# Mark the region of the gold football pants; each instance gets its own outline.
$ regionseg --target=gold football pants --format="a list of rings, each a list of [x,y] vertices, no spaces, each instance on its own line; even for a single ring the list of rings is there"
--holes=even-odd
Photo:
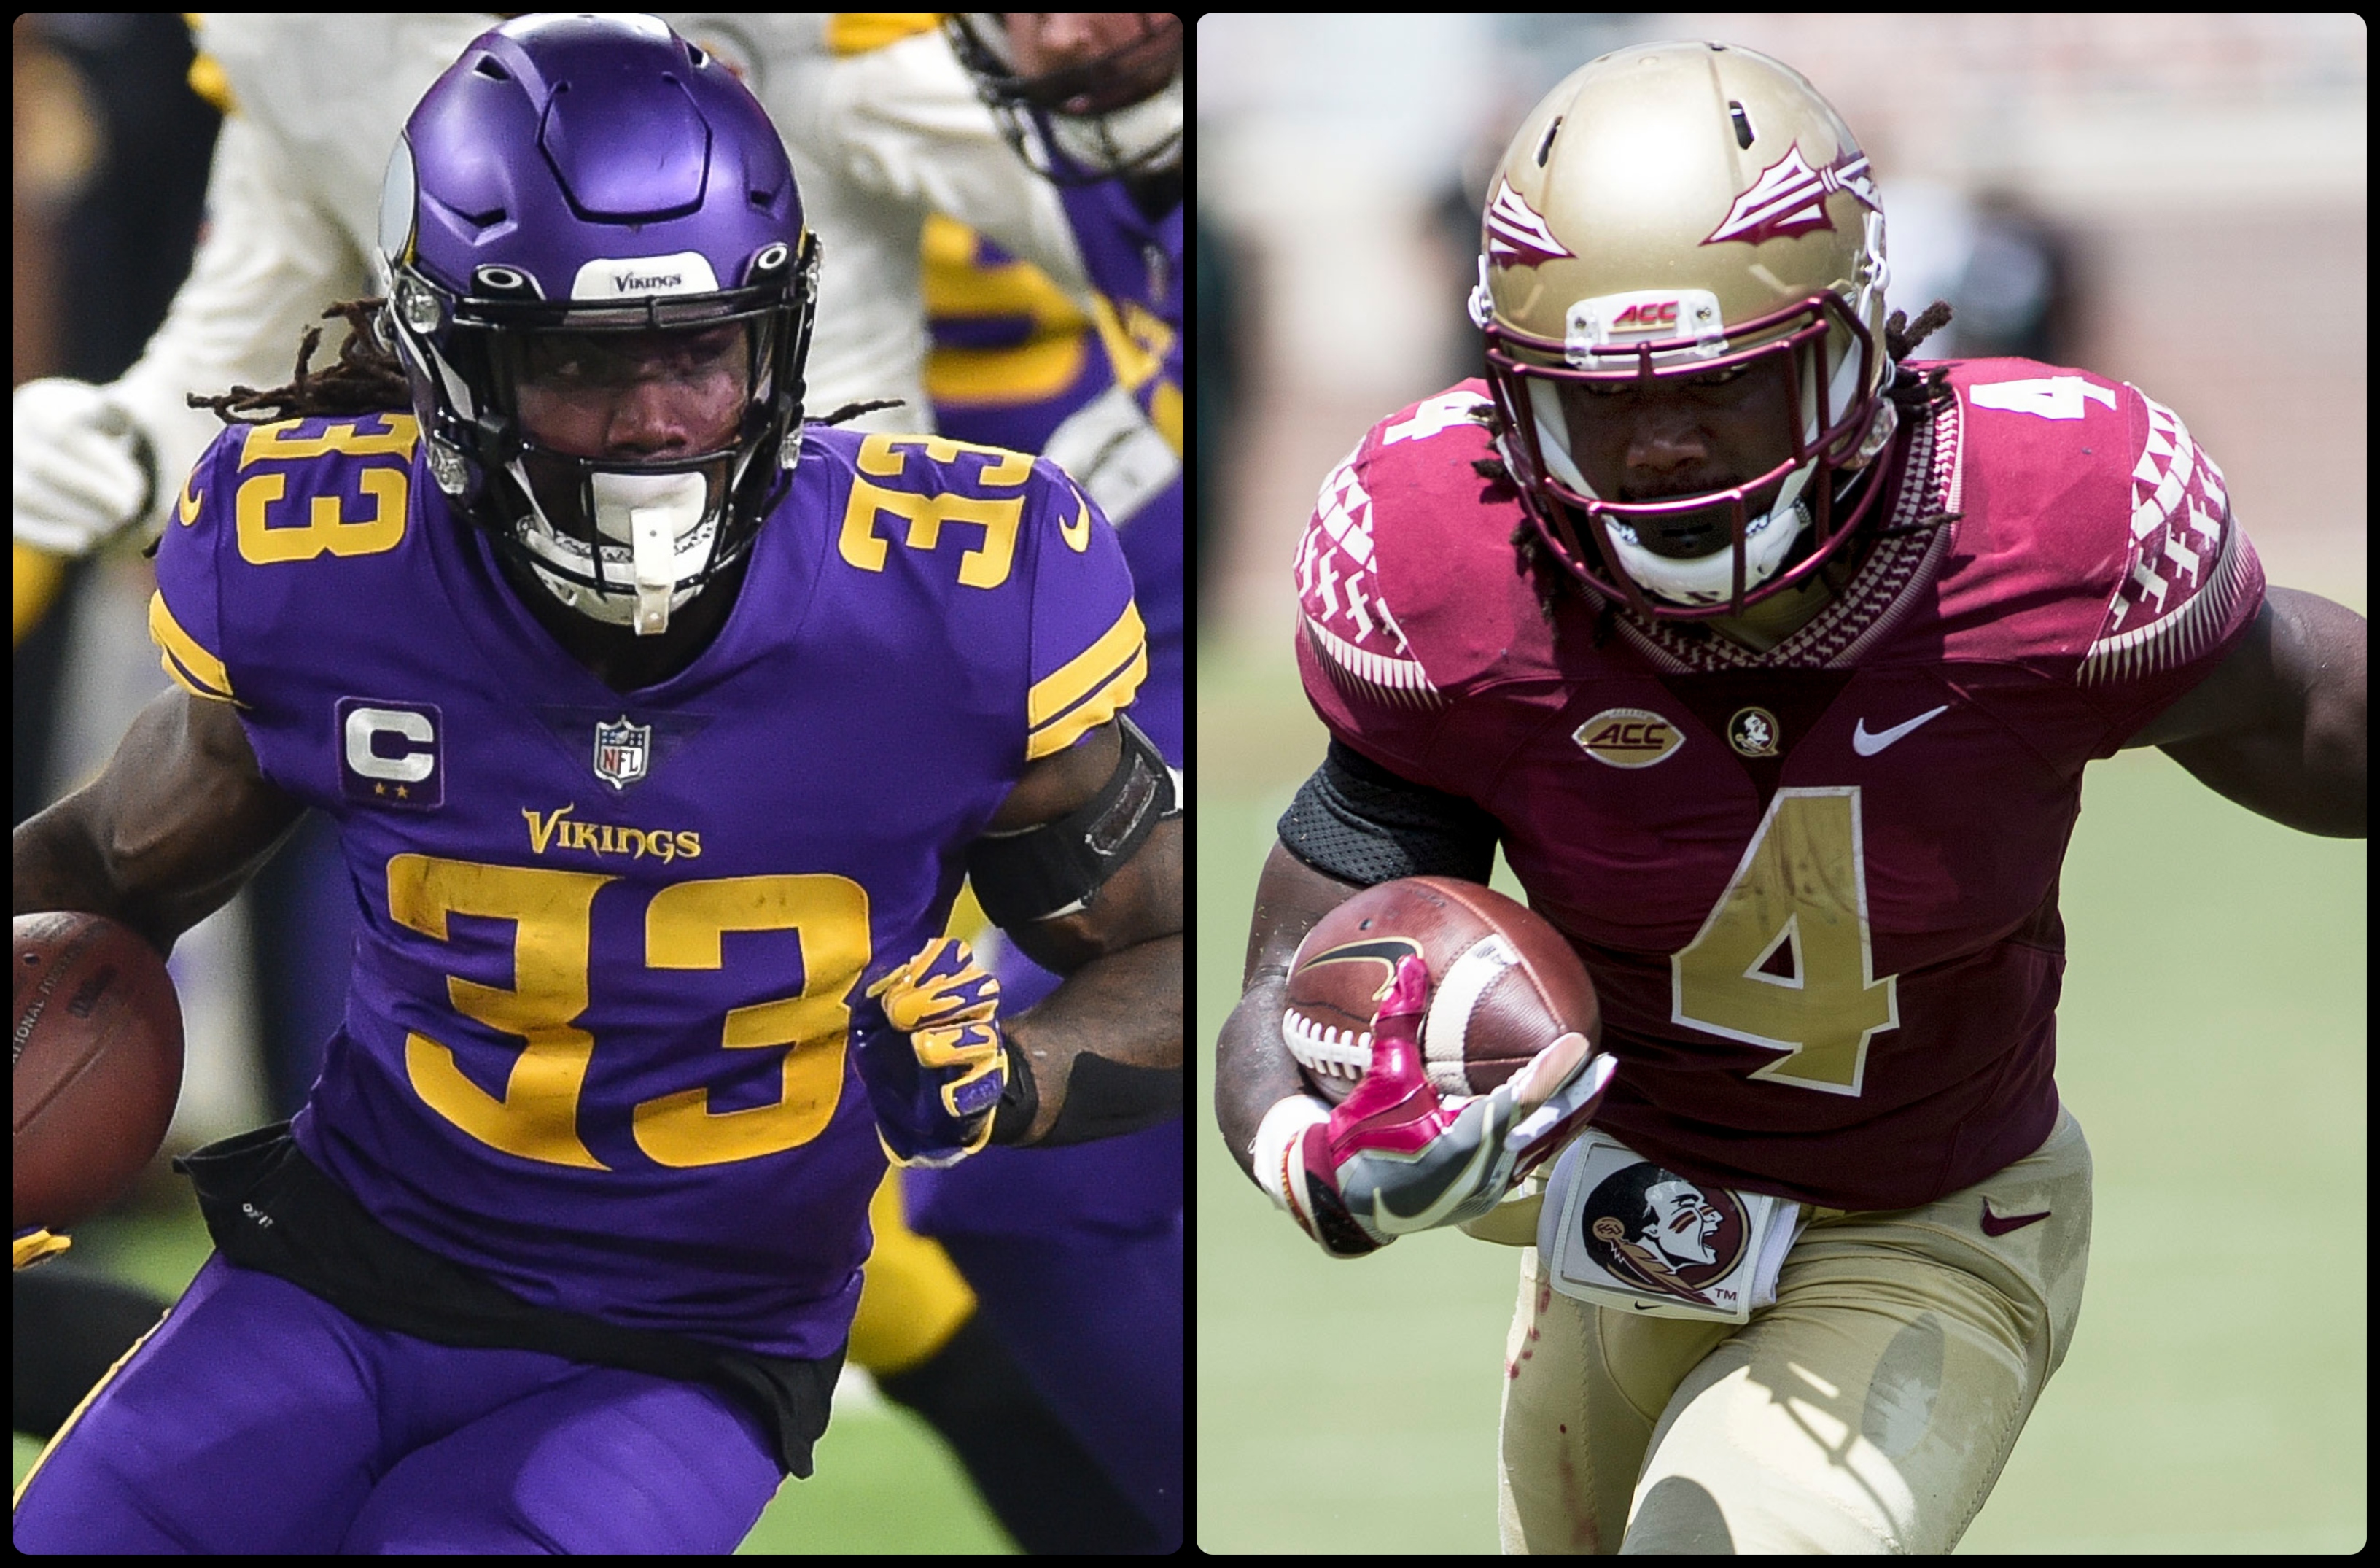
[[[1948,1552],[1989,1494],[2034,1402],[2070,1347],[2083,1287],[2091,1223],[2091,1158],[2078,1124],[2064,1111],[2043,1147],[1984,1181],[1920,1209],[1891,1212],[1817,1211],[1781,1270],[1777,1302],[1742,1326],[1624,1316],[1551,1291],[1532,1246],[1522,1254],[1520,1301],[1507,1346],[1500,1459],[1500,1525],[1505,1551],[1757,1552]]]

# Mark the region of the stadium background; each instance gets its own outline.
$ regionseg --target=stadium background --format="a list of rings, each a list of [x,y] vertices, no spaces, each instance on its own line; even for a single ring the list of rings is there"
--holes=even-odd
[[[1243,389],[1210,426],[1196,765],[1200,1086],[1210,1087],[1214,1028],[1236,1000],[1248,908],[1274,820],[1324,746],[1291,664],[1290,557],[1319,479],[1378,417],[1471,372],[1476,341],[1463,315],[1485,168],[1523,111],[1573,66],[1633,40],[1706,36],[1765,50],[1800,69],[1840,107],[1871,154],[1891,222],[1892,302],[1913,314],[1937,294],[2034,355],[2131,381],[2179,412],[2223,468],[2270,577],[2365,610],[2365,28],[2356,18],[2214,16],[1949,18],[1691,13],[1589,17],[1209,17],[1199,25],[1200,237],[1231,260],[1229,359],[1202,360],[1202,386]],[[2092,1141],[2098,1185],[2091,1281],[2075,1343],[1961,1549],[1970,1551],[2352,1551],[2365,1538],[2365,869],[2361,848],[2293,833],[2219,800],[2157,751],[2140,751],[2093,768],[2061,889],[2070,944],[2058,1082]],[[1450,1233],[1418,1237],[1356,1265],[1328,1262],[1239,1173],[1207,1115],[1198,1143],[1197,1539],[1208,1551],[1493,1551],[1498,1373],[1517,1255]]]

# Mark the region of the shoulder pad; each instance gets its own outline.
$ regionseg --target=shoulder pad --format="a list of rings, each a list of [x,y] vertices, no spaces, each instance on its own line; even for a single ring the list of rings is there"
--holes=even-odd
[[[236,701],[232,671],[252,649],[236,634],[259,605],[317,606],[371,597],[355,574],[374,557],[394,560],[413,529],[417,420],[408,413],[382,412],[231,425],[218,435],[195,465],[173,504],[156,553],[158,590],[151,604],[150,632],[163,652],[166,672],[195,695]]]
[[[1518,566],[1511,538],[1522,513],[1510,491],[1481,476],[1474,466],[1496,453],[1480,418],[1489,405],[1483,383],[1474,380],[1406,407],[1377,424],[1325,480],[1295,556],[1303,635],[1315,661],[1351,700],[1372,705],[1430,706],[1547,641],[1533,591]]]
[[[1961,555],[1991,565],[1971,580],[1991,585],[2003,611],[2029,601],[2036,634],[2082,661],[2077,678],[2086,684],[2173,668],[2201,655],[2233,620],[2257,573],[2230,508],[2224,477],[2175,413],[2127,383],[2025,359],[1951,361],[1949,383],[1959,392],[1964,416],[1960,467]]]
[[[1074,491],[1060,471],[1026,454],[933,435],[817,430],[804,432],[806,446],[826,449],[851,476],[851,491],[838,528],[837,547],[844,564],[866,571],[881,571],[893,545],[954,556],[957,582],[968,588],[995,589],[1011,579],[1021,530],[1044,513],[1058,517],[1062,531],[1077,526],[1087,533],[1090,518],[1075,521]]]

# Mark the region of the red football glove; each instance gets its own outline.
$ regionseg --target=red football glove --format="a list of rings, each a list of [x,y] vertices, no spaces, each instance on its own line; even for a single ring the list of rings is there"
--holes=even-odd
[[[1417,1041],[1429,991],[1427,970],[1420,959],[1402,959],[1391,990],[1374,1022],[1371,1067],[1342,1104],[1280,1148],[1281,1170],[1257,1173],[1310,1236],[1335,1257],[1362,1257],[1406,1233],[1458,1223],[1484,1214],[1592,1115],[1608,1087],[1617,1064],[1608,1052],[1590,1056],[1588,1040],[1573,1031],[1558,1038],[1506,1083],[1486,1095],[1444,1100],[1428,1082]],[[1258,1158],[1269,1157],[1260,1135]]]

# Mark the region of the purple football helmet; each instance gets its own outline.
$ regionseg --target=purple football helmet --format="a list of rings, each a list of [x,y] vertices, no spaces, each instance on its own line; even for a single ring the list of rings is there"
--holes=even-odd
[[[1140,34],[1099,57],[1079,65],[1026,75],[1019,67],[1002,13],[946,13],[942,22],[954,52],[1012,145],[1035,171],[1061,185],[1087,185],[1120,176],[1135,179],[1179,166],[1182,155],[1184,23],[1172,14],[1142,14]]]
[[[565,604],[599,621],[659,634],[674,611],[741,562],[798,457],[818,254],[778,131],[725,66],[650,17],[524,16],[478,37],[419,103],[390,160],[381,203],[380,246],[390,294],[382,329],[407,366],[431,474],[460,511]],[[536,395],[557,366],[569,375],[646,376],[639,355],[690,365],[741,403],[727,445],[683,456],[566,454],[531,437],[521,416],[525,384]]]

